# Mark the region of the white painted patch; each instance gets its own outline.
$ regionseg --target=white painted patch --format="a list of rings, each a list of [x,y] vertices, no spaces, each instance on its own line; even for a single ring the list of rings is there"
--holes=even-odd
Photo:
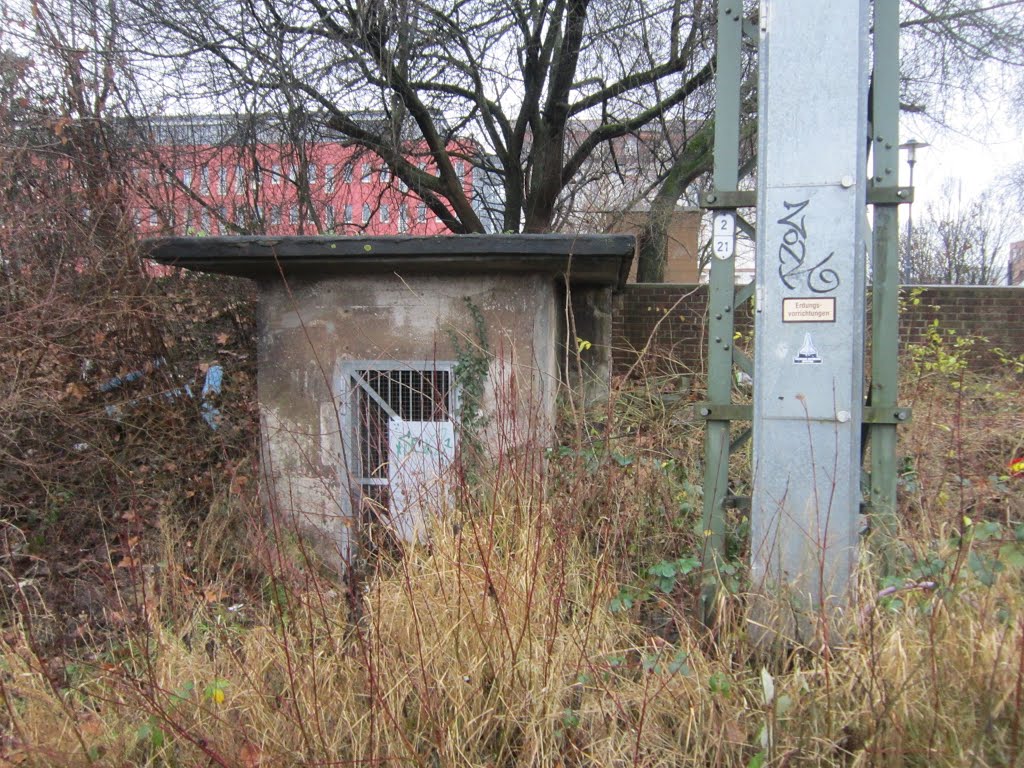
[[[411,542],[422,536],[426,515],[441,509],[447,494],[444,481],[444,475],[453,462],[455,454],[455,430],[451,421],[433,422],[409,421],[390,419],[388,436],[389,452],[388,470],[390,490],[390,511],[393,526],[401,539]]]

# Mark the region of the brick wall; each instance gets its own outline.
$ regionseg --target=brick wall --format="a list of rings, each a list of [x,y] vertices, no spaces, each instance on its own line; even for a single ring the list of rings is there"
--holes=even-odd
[[[636,284],[628,286],[616,296],[613,317],[613,368],[615,373],[624,373],[637,361],[638,353],[650,344],[646,361],[661,370],[702,370],[705,353],[704,329],[707,317],[707,287],[703,285],[659,284]],[[903,311],[901,315],[901,343],[922,342],[931,323],[938,318],[941,329],[950,329],[961,335],[980,336],[988,339],[987,343],[977,342],[974,349],[979,367],[996,365],[999,360],[988,351],[996,346],[1013,356],[1024,355],[1024,287],[929,286],[904,289]],[[752,333],[752,321],[746,305],[736,316],[736,330],[745,334]]]

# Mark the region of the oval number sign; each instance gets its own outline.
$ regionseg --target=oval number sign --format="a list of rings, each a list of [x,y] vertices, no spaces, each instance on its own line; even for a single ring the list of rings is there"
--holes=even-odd
[[[721,259],[731,258],[735,254],[736,236],[736,224],[735,213],[729,212],[717,212],[713,220],[713,252],[715,257]]]

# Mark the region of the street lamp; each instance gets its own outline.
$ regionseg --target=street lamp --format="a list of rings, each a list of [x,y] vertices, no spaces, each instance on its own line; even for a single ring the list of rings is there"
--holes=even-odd
[[[899,146],[899,149],[907,151],[907,160],[909,171],[908,185],[911,189],[911,195],[913,195],[913,187],[914,169],[916,162],[916,150],[930,146],[928,143],[919,141],[915,139],[911,139]],[[909,273],[911,254],[912,226],[912,216],[913,196],[908,206],[907,229],[903,265],[904,279]]]

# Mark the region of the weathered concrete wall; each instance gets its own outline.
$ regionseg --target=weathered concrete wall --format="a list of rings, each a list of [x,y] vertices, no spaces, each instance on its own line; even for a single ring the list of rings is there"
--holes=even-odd
[[[492,356],[483,404],[490,418],[481,439],[491,450],[505,450],[548,438],[552,424],[558,380],[556,329],[563,310],[552,277],[512,275],[441,277],[382,275],[338,278],[291,284],[262,283],[259,306],[259,388],[264,474],[268,481],[268,500],[278,512],[321,534],[322,554],[337,563],[346,560],[352,543],[352,509],[358,486],[351,478],[356,459],[346,455],[344,434],[347,403],[341,393],[345,364],[356,361],[457,362],[456,338],[463,350],[477,341],[468,300],[482,313]]]
[[[584,403],[593,403],[606,397],[610,388],[612,361],[612,323],[613,289],[607,286],[575,286],[568,289],[568,312],[561,325],[559,336],[559,348],[563,363],[565,380],[573,392],[582,396]],[[564,294],[561,301],[567,301]]]

